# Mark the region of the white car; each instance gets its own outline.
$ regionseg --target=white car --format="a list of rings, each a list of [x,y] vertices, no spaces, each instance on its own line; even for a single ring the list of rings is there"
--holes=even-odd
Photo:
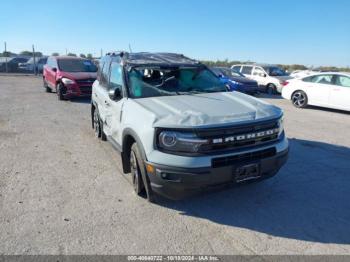
[[[317,71],[307,70],[297,70],[293,71],[290,75],[291,77],[296,78],[302,78],[308,76],[308,75],[312,75],[318,73]]]
[[[282,69],[277,66],[273,65],[257,64],[240,64],[238,65],[233,65],[231,68],[238,72],[242,73],[245,76],[258,82],[258,86],[264,86],[266,93],[271,94],[280,93],[284,85],[285,81],[292,78]]]
[[[350,111],[350,73],[326,72],[319,73],[299,79],[288,80],[287,83],[282,90],[282,97],[286,99],[291,100],[294,106],[299,108],[303,108],[309,105],[331,108]]]

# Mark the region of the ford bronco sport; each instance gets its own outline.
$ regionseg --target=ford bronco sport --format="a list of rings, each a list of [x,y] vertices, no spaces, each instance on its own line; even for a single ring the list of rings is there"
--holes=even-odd
[[[97,79],[93,85],[91,111],[92,123],[96,136],[111,143],[121,154],[123,171],[132,183],[134,189],[137,194],[145,194],[150,201],[154,200],[154,192],[173,199],[179,199],[199,191],[226,184],[233,184],[251,180],[261,180],[275,175],[288,158],[288,142],[283,130],[283,113],[281,109],[250,96],[237,92],[227,92],[227,88],[213,72],[203,64],[179,54],[161,53],[134,53],[120,52],[107,54],[101,60]]]

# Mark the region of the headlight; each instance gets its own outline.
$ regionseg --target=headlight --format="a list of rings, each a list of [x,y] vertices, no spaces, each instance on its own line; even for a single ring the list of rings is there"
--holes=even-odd
[[[284,129],[284,117],[282,116],[278,121],[278,126],[279,130],[278,135],[279,136],[283,133]]]
[[[76,82],[72,80],[67,78],[63,78],[61,79],[62,81],[65,85],[73,84]]]
[[[158,139],[158,144],[159,148],[168,151],[181,152],[190,153],[194,153],[198,152],[198,151],[201,146],[209,143],[209,140],[205,139],[198,138],[194,133],[188,133],[172,131],[163,131],[159,134]]]

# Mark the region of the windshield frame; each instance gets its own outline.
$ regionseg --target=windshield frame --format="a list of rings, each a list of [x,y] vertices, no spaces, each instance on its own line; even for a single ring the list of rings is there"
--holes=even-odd
[[[71,58],[73,59],[57,59],[57,66],[60,71],[70,73],[97,73],[98,69],[97,67],[91,60],[87,59],[77,59]],[[62,68],[62,65],[60,63],[64,61],[70,61],[82,63],[82,62],[86,62],[86,61],[90,62],[92,66],[96,69],[95,71],[89,70],[91,71],[67,71],[66,69]]]

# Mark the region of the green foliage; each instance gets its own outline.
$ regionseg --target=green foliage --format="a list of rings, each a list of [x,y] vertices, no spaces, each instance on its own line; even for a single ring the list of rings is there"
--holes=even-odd
[[[88,53],[87,56],[88,59],[92,59],[93,57],[91,53]]]
[[[59,53],[55,52],[51,54],[53,55],[51,56],[59,56]]]
[[[82,58],[86,58],[86,55],[84,54],[80,54],[81,59]]]
[[[67,56],[69,56],[76,57],[77,55],[73,53],[68,53]]]
[[[33,56],[33,52],[29,51],[23,51],[19,53],[21,54],[19,55],[26,56],[31,56],[29,57]],[[40,52],[35,52],[35,56],[38,57],[42,57],[43,54]]]

